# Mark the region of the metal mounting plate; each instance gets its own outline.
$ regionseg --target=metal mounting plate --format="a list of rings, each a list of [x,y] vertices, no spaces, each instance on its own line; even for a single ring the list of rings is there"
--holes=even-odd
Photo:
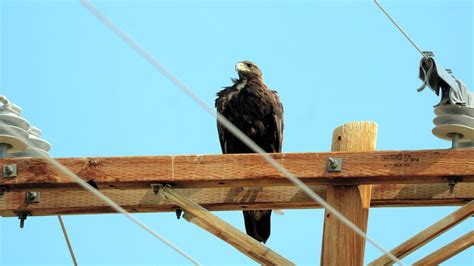
[[[38,203],[40,202],[41,194],[40,192],[26,192],[25,195],[25,201],[27,204],[32,203]]]
[[[327,167],[327,171],[330,172],[340,172],[342,169],[342,158],[338,158],[330,157],[328,158]]]
[[[12,178],[17,176],[17,165],[15,164],[11,164],[7,165],[3,165],[3,177],[6,178]]]

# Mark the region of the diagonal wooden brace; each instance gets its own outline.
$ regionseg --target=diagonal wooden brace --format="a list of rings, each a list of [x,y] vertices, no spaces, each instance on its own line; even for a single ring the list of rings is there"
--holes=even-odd
[[[257,262],[264,265],[294,265],[294,263],[288,260],[272,250],[216,216],[206,209],[187,198],[181,195],[168,185],[154,184],[152,186],[154,191],[166,199],[180,206],[185,212],[184,218],[187,220],[209,232],[233,246],[237,249]]]
[[[471,231],[452,242],[445,246],[439,249],[413,264],[414,266],[431,265],[438,265],[442,263],[452,257],[458,254],[474,245],[474,230]]]
[[[390,251],[393,255],[400,259],[405,257],[417,250],[437,237],[463,221],[471,216],[474,212],[474,200],[461,207],[449,215],[443,218],[429,227],[404,242]],[[383,255],[367,265],[369,266],[384,265],[392,265],[393,261],[385,255]]]

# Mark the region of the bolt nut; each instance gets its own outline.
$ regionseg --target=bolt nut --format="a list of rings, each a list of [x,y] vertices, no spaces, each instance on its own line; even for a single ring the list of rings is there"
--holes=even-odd
[[[330,167],[334,169],[338,167],[339,164],[338,161],[333,158],[330,157],[329,159],[329,163]]]
[[[40,196],[41,196],[40,192],[26,192],[25,197],[25,202],[28,203],[39,203],[40,201]]]
[[[327,171],[332,172],[340,172],[342,169],[342,158],[337,158],[329,157],[328,160],[327,167]]]
[[[17,173],[17,168],[16,164],[11,164],[7,165],[3,165],[3,177],[7,178],[16,177]]]
[[[11,175],[13,172],[13,167],[10,165],[6,165],[5,167],[5,171],[6,175]]]

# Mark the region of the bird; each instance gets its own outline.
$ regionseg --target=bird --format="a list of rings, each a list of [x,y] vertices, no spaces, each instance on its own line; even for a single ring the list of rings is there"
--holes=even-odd
[[[232,78],[233,85],[228,87],[223,87],[217,94],[215,105],[217,112],[231,122],[266,152],[269,153],[280,153],[282,149],[284,124],[283,121],[283,106],[276,91],[269,89],[263,81],[262,72],[256,64],[247,60],[236,63],[235,68],[238,74],[238,79]],[[244,210],[243,214],[246,232],[250,236],[260,242],[266,243],[270,235],[271,227],[271,210]],[[221,124],[217,120],[217,127],[221,149],[224,154],[249,153],[255,152],[243,143]]]

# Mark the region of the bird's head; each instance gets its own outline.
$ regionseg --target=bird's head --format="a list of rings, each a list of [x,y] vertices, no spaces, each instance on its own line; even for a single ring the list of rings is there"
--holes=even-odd
[[[260,70],[256,64],[250,61],[249,62],[248,60],[237,63],[235,68],[238,73],[240,79],[246,79],[255,78],[262,79],[262,74]]]

